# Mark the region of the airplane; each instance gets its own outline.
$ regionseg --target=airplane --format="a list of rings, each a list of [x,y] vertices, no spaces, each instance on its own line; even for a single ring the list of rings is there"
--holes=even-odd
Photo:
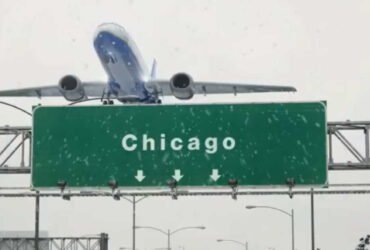
[[[113,104],[113,98],[123,103],[142,103],[146,104],[155,103],[161,103],[161,96],[172,96],[182,100],[189,100],[196,94],[211,94],[240,93],[271,92],[296,91],[295,87],[285,86],[278,86],[234,83],[221,83],[194,81],[190,75],[182,72],[174,74],[169,80],[156,79],[156,61],[154,61],[150,72],[149,72],[139,51],[133,40],[122,26],[114,23],[103,23],[97,27],[94,37],[94,48],[108,77],[107,82],[83,82],[76,76],[70,74],[62,77],[56,85],[20,89],[6,90],[0,91],[0,96],[9,97],[48,97],[63,96],[67,101],[74,102],[78,102],[88,100],[94,97],[101,100],[103,104]]]

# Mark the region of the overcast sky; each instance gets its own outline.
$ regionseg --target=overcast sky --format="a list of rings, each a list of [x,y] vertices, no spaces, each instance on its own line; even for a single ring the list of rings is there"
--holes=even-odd
[[[63,1],[22,1],[0,0],[0,89],[56,84],[64,74],[75,74],[83,80],[107,80],[93,48],[92,41],[96,26],[104,22],[115,22],[124,26],[134,39],[148,65],[155,57],[158,62],[158,78],[168,78],[178,71],[189,72],[196,80],[206,80],[294,85],[298,90],[297,94],[283,93],[233,96],[201,97],[195,98],[193,102],[253,102],[326,100],[328,104],[328,120],[369,120],[370,66],[370,2],[366,0],[348,1],[341,0],[313,1],[283,0],[279,1],[237,0],[221,1],[199,0],[179,0]],[[235,201],[228,197],[181,197],[176,202],[167,197],[152,197],[144,200],[137,206],[137,224],[143,226],[155,226],[165,230],[189,226],[205,225],[207,229],[203,231],[184,231],[174,235],[172,241],[173,249],[243,249],[238,245],[215,242],[219,238],[248,241],[251,250],[264,250],[270,247],[281,250],[290,249],[290,222],[288,217],[273,211],[243,209],[247,204],[254,204],[275,206],[288,211],[294,207],[296,215],[296,248],[300,250],[310,250],[310,209],[309,196],[300,196],[290,200],[288,196],[246,196]],[[110,250],[131,246],[131,204],[123,200],[118,202],[110,198],[76,198],[68,202],[61,199],[50,198],[41,200],[41,230],[48,230],[51,236],[75,236],[107,232],[110,237]],[[369,219],[369,197],[352,195],[339,196],[320,196],[316,198],[316,245],[322,249],[353,249],[359,238],[370,232]],[[2,198],[0,202],[0,230],[34,230],[34,200]],[[137,249],[150,249],[166,247],[166,237],[154,231],[139,229],[137,233]],[[31,125],[30,118],[9,108],[0,107],[1,125]],[[369,182],[369,173],[330,173],[329,183],[352,182]],[[5,99],[30,111],[33,104],[66,104],[65,100],[24,99]],[[8,176],[0,176],[0,186],[29,186],[29,176]],[[179,102],[172,98],[165,98],[164,103]]]

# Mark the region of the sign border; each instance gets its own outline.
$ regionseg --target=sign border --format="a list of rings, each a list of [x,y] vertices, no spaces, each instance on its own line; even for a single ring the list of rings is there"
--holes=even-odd
[[[320,104],[324,106],[325,126],[324,124],[325,132],[325,157],[326,161],[325,168],[326,179],[324,184],[314,184],[310,185],[306,184],[291,186],[292,189],[322,188],[328,187],[329,183],[328,152],[328,140],[327,136],[328,132],[327,109],[327,101],[298,101],[296,102],[264,102],[242,103],[227,103],[229,102],[221,103],[193,103],[179,104],[175,103],[169,104],[124,104],[124,106],[138,106],[142,107],[165,106],[179,106],[195,105],[199,106],[206,105],[238,105],[281,104],[307,104],[311,103]],[[195,186],[190,186],[178,184],[176,188],[177,191],[198,190],[222,190],[226,191],[231,189],[231,186],[226,184],[225,185]],[[33,162],[34,134],[34,119],[32,119],[32,140],[30,152],[31,154],[31,159],[30,186],[32,190],[43,190],[47,191],[61,188],[56,185],[55,187],[35,187],[33,181]],[[165,191],[171,188],[168,186],[120,186],[118,182],[117,190],[132,191],[146,191],[150,190],[157,191]],[[289,185],[237,185],[237,190],[262,189],[275,189],[290,188]],[[91,186],[77,187],[73,186],[71,187],[67,184],[63,190],[79,191],[89,191],[93,190],[102,191],[112,190],[107,183],[106,187],[100,186]],[[39,105],[33,107],[32,114],[32,118],[37,109],[45,107],[68,107],[71,105],[51,105],[43,106]],[[99,107],[102,105],[90,105],[86,107]]]

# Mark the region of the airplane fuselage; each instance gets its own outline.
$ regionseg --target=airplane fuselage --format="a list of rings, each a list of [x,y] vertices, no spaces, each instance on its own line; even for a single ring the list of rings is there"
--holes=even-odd
[[[149,93],[145,87],[145,83],[149,77],[148,71],[141,55],[135,44],[126,31],[121,26],[114,24],[102,24],[97,29],[94,39],[94,47],[105,70],[108,76],[108,85],[107,94],[116,96],[118,100],[124,101],[131,98],[136,99],[142,102],[150,102],[157,98]]]

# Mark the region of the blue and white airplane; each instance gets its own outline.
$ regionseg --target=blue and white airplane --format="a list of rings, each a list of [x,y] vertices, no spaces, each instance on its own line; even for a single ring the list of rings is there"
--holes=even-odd
[[[160,103],[161,96],[167,96],[172,95],[179,99],[186,100],[190,99],[196,94],[209,94],[271,92],[296,91],[295,87],[285,86],[276,86],[245,84],[224,83],[204,82],[194,81],[190,75],[185,73],[178,73],[174,75],[168,80],[160,80],[155,78],[156,62],[154,61],[151,72],[149,72],[136,45],[124,28],[116,24],[110,23],[106,23],[98,26],[94,39],[94,46],[103,67],[108,76],[107,82],[83,82],[77,77],[73,75],[67,75],[61,78],[58,84],[52,86],[48,86],[0,91],[0,96],[19,97],[31,96],[38,97],[46,97],[63,96],[67,101],[76,102],[86,100],[93,97],[100,97],[104,104],[113,104],[112,98],[124,103],[130,102],[145,103]]]

